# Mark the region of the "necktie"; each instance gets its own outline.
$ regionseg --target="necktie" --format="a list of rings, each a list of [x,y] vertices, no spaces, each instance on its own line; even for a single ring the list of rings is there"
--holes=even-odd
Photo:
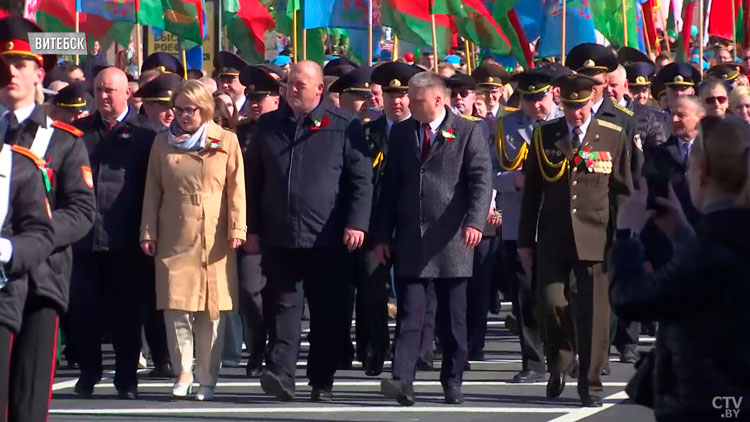
[[[687,142],[683,142],[682,145],[682,164],[685,165],[689,159],[690,151],[691,144]]]
[[[20,132],[20,125],[14,112],[8,112],[8,124],[6,133],[5,142],[12,145],[16,144],[18,140],[18,136]]]
[[[582,142],[581,138],[582,132],[580,128],[581,127],[575,127],[572,131],[571,140],[571,144],[574,150],[576,150],[580,148]]]
[[[429,154],[430,148],[430,131],[429,124],[422,124],[422,139],[421,158],[424,162]]]
[[[489,111],[486,115],[486,120],[491,122],[495,117],[494,113],[491,111]]]
[[[115,118],[114,120],[106,121],[107,130],[110,131],[118,124],[118,122]]]

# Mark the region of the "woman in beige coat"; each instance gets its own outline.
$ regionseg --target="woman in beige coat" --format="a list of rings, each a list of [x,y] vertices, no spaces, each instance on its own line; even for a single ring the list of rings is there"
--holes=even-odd
[[[237,270],[235,249],[246,240],[246,211],[243,163],[237,136],[213,123],[214,102],[210,93],[200,82],[191,80],[184,83],[171,97],[176,117],[169,131],[158,135],[151,150],[142,215],[141,246],[145,253],[156,258],[156,287],[157,309],[163,309],[172,364],[179,377],[173,388],[173,396],[183,397],[190,394],[192,383],[193,340],[195,340],[196,366],[195,377],[200,386],[196,399],[201,400],[212,399],[217,381],[223,342],[220,312],[232,310],[237,302]]]

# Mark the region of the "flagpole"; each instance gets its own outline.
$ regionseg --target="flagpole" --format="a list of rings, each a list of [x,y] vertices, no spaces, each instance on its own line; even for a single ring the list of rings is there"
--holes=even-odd
[[[642,35],[644,38],[649,57],[651,57],[653,53],[652,50],[645,23],[642,27]]]
[[[372,0],[368,1],[368,61],[367,66],[372,66],[373,60],[373,17]]]
[[[302,60],[307,60],[307,29],[303,27],[302,34]]]
[[[472,71],[471,63],[472,61],[470,55],[470,48],[468,39],[465,39],[465,47],[466,59],[467,75],[471,77]]]
[[[565,61],[566,49],[566,30],[567,0],[562,0],[562,23],[561,28],[562,26],[561,47],[561,62],[564,66]]]
[[[398,36],[396,35],[394,35],[393,40],[392,59],[392,61],[397,61],[399,56],[398,53]]]
[[[667,51],[671,57],[671,48],[670,44],[669,37],[665,30],[663,30],[664,38],[666,41],[666,47]],[[664,25],[665,25],[661,8],[660,6],[657,10],[659,18],[659,20],[662,24],[662,27],[664,28],[663,24]],[[657,33],[657,40],[659,39]]]
[[[736,19],[735,0],[729,0],[731,1],[732,13],[732,40],[734,48],[733,49],[733,56],[736,63],[737,60],[737,53],[736,30]]]
[[[626,5],[626,0],[621,0],[622,15],[623,33],[623,46],[628,46],[627,22]]]
[[[76,10],[75,15],[75,31],[76,33],[80,31],[80,14],[78,10]],[[76,54],[75,57],[75,64],[78,65],[80,60],[78,54]]]
[[[184,39],[182,43],[181,41],[181,52],[183,67],[183,72],[184,72],[183,76],[186,81],[188,79],[187,74],[187,66],[186,55],[186,51],[184,47]]]
[[[136,23],[135,27],[136,29],[136,44],[138,69],[140,70],[142,66],[143,61],[142,36],[142,27],[140,23]]]
[[[293,60],[295,64],[298,62],[298,56],[297,29],[297,19],[298,9],[293,10],[293,51],[294,49],[293,56]]]
[[[436,73],[439,70],[437,69],[438,59],[436,29],[435,16],[430,9],[431,23],[432,36],[433,52],[433,58],[434,58],[433,62],[434,64],[433,69]]]
[[[699,66],[701,78],[703,77],[703,69],[704,43],[703,45],[704,37],[704,9],[703,11],[704,4],[704,0],[699,0],[699,61]]]

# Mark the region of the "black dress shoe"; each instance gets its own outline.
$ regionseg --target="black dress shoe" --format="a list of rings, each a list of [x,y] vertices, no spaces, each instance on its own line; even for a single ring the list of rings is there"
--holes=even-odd
[[[400,388],[396,398],[397,402],[403,406],[410,406],[414,405],[416,401],[412,382],[401,381],[400,384]]]
[[[638,358],[638,356],[635,351],[630,349],[626,349],[621,353],[620,358],[620,362],[623,363],[633,364],[637,362]]]
[[[330,388],[313,388],[311,395],[311,400],[315,402],[333,402],[333,396],[332,392]]]
[[[125,400],[136,400],[138,396],[137,391],[137,390],[133,389],[135,390],[118,390],[117,395],[118,399]]]
[[[74,393],[85,398],[90,397],[93,393],[96,382],[82,378],[80,378],[77,382],[74,388]]]
[[[432,362],[425,362],[420,359],[417,363],[416,368],[417,370],[424,371],[433,371],[435,370],[434,366]]]
[[[464,365],[464,371],[471,371],[472,369],[471,365],[469,361],[466,361]]]
[[[550,399],[555,398],[560,396],[563,391],[565,387],[566,377],[565,372],[560,374],[551,374],[547,384],[546,391],[546,397]]]
[[[448,387],[444,389],[445,400],[444,398],[446,404],[464,404],[464,398],[460,387]]]
[[[601,398],[599,397],[593,396],[589,396],[581,399],[581,406],[584,407],[602,407],[603,403]]]
[[[510,382],[515,383],[531,383],[540,382],[544,380],[546,374],[543,372],[539,372],[527,369],[526,369],[514,375]]]
[[[147,378],[174,378],[175,376],[174,372],[170,363],[165,364],[157,365],[154,369],[148,372],[145,376]]]
[[[471,361],[483,361],[485,360],[485,356],[484,351],[480,351],[478,352],[470,352],[468,355],[468,360]]]
[[[269,369],[265,369],[260,378],[260,383],[262,388],[265,393],[273,396],[282,401],[288,402],[294,400],[294,387],[283,381],[281,376],[276,374]]]
[[[348,358],[338,363],[337,370],[351,370],[353,365],[352,362],[353,358]]]
[[[609,376],[611,373],[611,369],[608,361],[603,368],[601,374],[603,376]]]
[[[498,315],[501,311],[501,302],[500,298],[499,293],[496,289],[493,289],[493,291],[490,295],[490,301],[489,312],[493,314]]]
[[[505,324],[505,328],[509,330],[511,333],[517,336],[519,333],[518,321],[514,315],[510,314],[506,316],[504,320]]]
[[[400,391],[400,381],[395,379],[381,379],[381,392],[386,399],[392,400],[397,399]]]
[[[254,378],[259,377],[262,375],[263,371],[263,365],[261,364],[257,366],[252,366],[248,365],[246,368],[246,376],[249,378]]]

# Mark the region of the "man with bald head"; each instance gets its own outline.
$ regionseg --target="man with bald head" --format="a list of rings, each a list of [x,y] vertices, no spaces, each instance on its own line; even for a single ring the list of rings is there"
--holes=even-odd
[[[307,370],[313,401],[331,401],[333,377],[345,346],[341,332],[350,324],[349,303],[352,299],[352,252],[362,246],[369,224],[372,196],[372,165],[360,121],[352,114],[336,108],[323,96],[324,86],[322,69],[315,62],[303,61],[291,68],[285,93],[286,100],[279,108],[260,117],[246,155],[246,182],[248,209],[248,237],[245,252],[262,254],[261,264],[267,281],[262,297],[269,336],[266,357],[266,367],[261,377],[261,386],[266,393],[285,401],[293,400],[295,392],[295,373],[299,344],[304,296],[308,299],[311,320],[310,347]]]
[[[91,169],[86,172],[86,179],[96,193],[96,211],[93,228],[84,239],[76,244],[71,287],[70,325],[72,330],[70,336],[79,358],[81,374],[74,390],[77,394],[86,397],[91,395],[102,374],[102,362],[100,340],[104,328],[102,322],[109,321],[116,357],[114,384],[120,399],[133,399],[137,397],[137,372],[140,349],[141,310],[155,308],[153,262],[139,251],[139,229],[148,158],[155,133],[144,127],[137,111],[127,105],[131,92],[125,72],[115,67],[109,67],[99,72],[94,82],[96,113],[74,122],[80,130],[91,161]]]

